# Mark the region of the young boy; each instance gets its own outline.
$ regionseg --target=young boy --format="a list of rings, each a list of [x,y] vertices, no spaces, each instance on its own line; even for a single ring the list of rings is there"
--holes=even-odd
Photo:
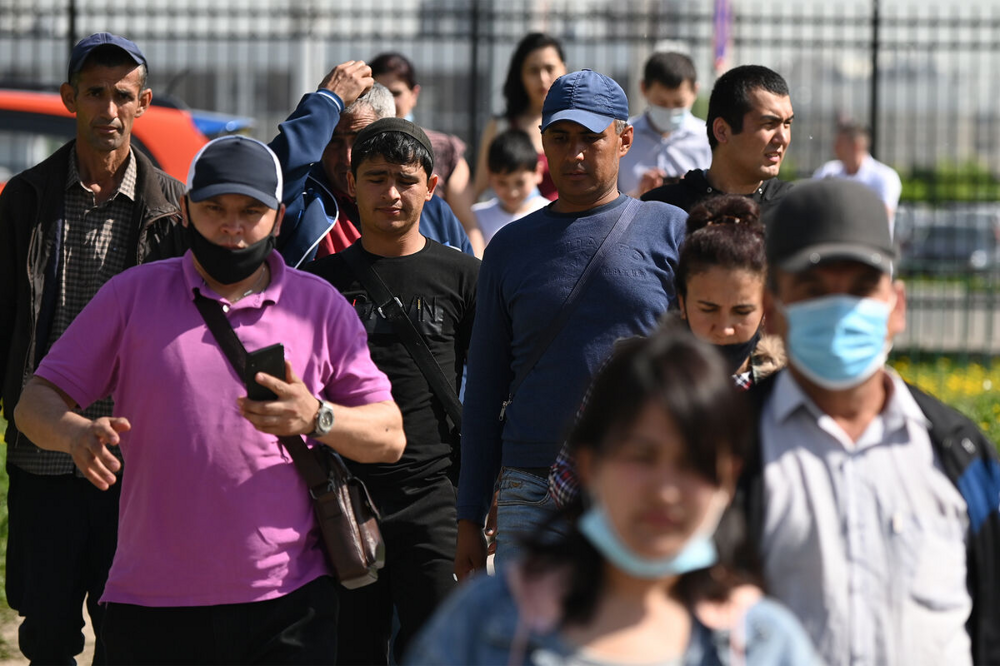
[[[393,398],[405,413],[403,423],[407,444],[401,459],[393,464],[359,464],[347,461],[355,474],[363,479],[382,516],[381,528],[386,544],[386,562],[377,582],[359,589],[339,589],[338,664],[387,665],[394,607],[401,625],[393,646],[396,663],[401,663],[408,642],[452,590],[457,527],[454,487],[450,478],[455,441],[444,403],[410,352],[404,338],[382,315],[378,294],[370,294],[350,264],[353,257],[370,266],[398,302],[453,387],[459,389],[474,317],[479,260],[422,236],[419,225],[424,204],[432,199],[437,183],[432,145],[423,130],[403,118],[382,118],[362,129],[354,140],[347,183],[359,209],[361,238],[347,249],[309,264],[305,269],[331,282],[352,304],[365,329],[372,360],[391,380]]]
[[[538,153],[527,134],[519,130],[508,130],[498,135],[491,143],[487,157],[487,164],[490,186],[497,196],[492,200],[474,205],[473,209],[484,238],[484,242],[488,244],[493,235],[502,227],[548,204],[549,200],[539,194],[537,187],[542,178],[538,165]]]
[[[698,95],[697,74],[691,58],[679,53],[654,53],[646,63],[640,89],[648,104],[646,113],[629,120],[634,128],[634,137],[631,149],[621,160],[618,180],[619,190],[636,198],[652,189],[672,180],[676,180],[692,169],[706,169],[711,165],[712,157],[707,137],[705,122],[693,116],[690,111]]]

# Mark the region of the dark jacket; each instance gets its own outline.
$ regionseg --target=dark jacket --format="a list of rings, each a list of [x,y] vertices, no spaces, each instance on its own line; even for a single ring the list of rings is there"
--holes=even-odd
[[[710,196],[727,194],[712,188],[707,179],[704,170],[690,170],[681,180],[652,189],[641,197],[643,201],[661,201],[678,207],[689,212],[691,208]],[[764,181],[759,189],[748,196],[759,204],[762,216],[794,187],[792,183],[773,178]]]
[[[38,165],[19,174],[9,181],[0,196],[0,372],[4,415],[8,422],[6,441],[11,445],[18,435],[12,419],[22,388],[48,350],[48,343],[55,307],[63,231],[64,195],[72,140]],[[153,166],[150,160],[138,150],[133,150],[137,163],[135,201],[126,267],[153,260],[181,255],[187,247],[179,224],[180,212],[177,203],[184,190],[184,185]]]
[[[972,663],[977,664],[1000,664],[1000,464],[995,446],[968,418],[913,386],[907,385],[917,404],[931,425],[929,436],[935,453],[941,462],[943,471],[959,491],[968,506],[969,530],[966,540],[967,554],[967,585],[972,601],[972,610],[967,624],[972,646]],[[761,447],[758,428],[756,439],[747,458],[734,503],[744,508],[754,543],[760,543],[763,525],[764,501]],[[779,373],[774,373],[748,391],[759,415],[762,411]]]

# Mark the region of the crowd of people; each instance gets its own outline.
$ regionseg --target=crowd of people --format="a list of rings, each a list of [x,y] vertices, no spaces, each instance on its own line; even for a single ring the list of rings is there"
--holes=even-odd
[[[98,32],[75,45],[60,96],[76,120],[76,137],[46,160],[11,179],[0,196],[0,371],[10,480],[6,594],[22,618],[18,647],[33,664],[72,664],[81,651],[84,604],[95,630],[95,664],[843,664],[1000,664],[1000,464],[995,446],[968,419],[902,380],[885,362],[906,321],[906,289],[895,277],[891,220],[898,198],[886,169],[870,157],[863,128],[845,124],[838,133],[838,162],[797,185],[776,178],[792,137],[793,101],[782,75],[758,64],[734,67],[714,81],[705,122],[691,115],[700,88],[692,60],[681,53],[653,54],[642,73],[643,112],[635,116],[619,83],[589,68],[569,71],[558,39],[533,32],[516,45],[504,89],[506,108],[484,131],[473,173],[460,140],[412,122],[420,90],[413,63],[399,52],[338,64],[291,112],[269,144],[238,134],[209,141],[193,159],[185,185],[160,172],[131,142],[131,127],[150,105],[147,59],[135,42]],[[373,583],[347,590],[326,561],[308,488],[283,443],[293,437],[340,453],[380,510],[386,560]],[[284,370],[244,377],[229,361],[206,311],[219,313],[247,353],[282,345]],[[273,399],[248,398],[251,383],[271,392]]]

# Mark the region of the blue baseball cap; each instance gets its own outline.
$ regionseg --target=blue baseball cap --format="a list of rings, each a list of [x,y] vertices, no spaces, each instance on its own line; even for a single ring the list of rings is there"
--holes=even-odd
[[[199,202],[214,196],[225,194],[241,194],[252,197],[272,209],[277,209],[282,196],[283,181],[280,162],[272,150],[260,141],[241,135],[231,135],[212,140],[199,151],[191,163],[187,180],[187,193],[191,201]]]
[[[68,78],[72,78],[72,76],[81,70],[86,59],[95,48],[107,45],[116,47],[124,51],[139,65],[148,65],[145,56],[135,43],[123,37],[106,32],[99,32],[91,35],[79,41],[72,50],[69,63]]]
[[[541,131],[544,132],[548,126],[557,121],[566,120],[575,122],[595,133],[601,133],[615,120],[628,120],[629,114],[627,98],[622,88],[611,78],[588,69],[584,69],[559,77],[552,85],[548,92],[543,105]]]

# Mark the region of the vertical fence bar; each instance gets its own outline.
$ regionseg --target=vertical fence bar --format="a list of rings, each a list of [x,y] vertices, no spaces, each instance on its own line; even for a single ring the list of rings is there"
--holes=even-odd
[[[76,0],[69,0],[68,5],[68,41],[69,41],[67,54],[71,52],[77,41],[77,21]]]
[[[470,63],[470,80],[468,100],[469,104],[468,128],[469,146],[477,145],[480,134],[477,110],[480,93],[479,70],[479,51],[478,44],[481,25],[480,6],[480,0],[472,0],[471,7],[470,36],[469,34],[471,52]],[[475,155],[470,149],[468,161],[474,170],[477,166]],[[474,172],[470,177],[475,178]]]
[[[872,0],[871,38],[871,59],[870,120],[870,154],[877,159],[878,153],[879,75],[879,27],[880,21],[879,0]]]

